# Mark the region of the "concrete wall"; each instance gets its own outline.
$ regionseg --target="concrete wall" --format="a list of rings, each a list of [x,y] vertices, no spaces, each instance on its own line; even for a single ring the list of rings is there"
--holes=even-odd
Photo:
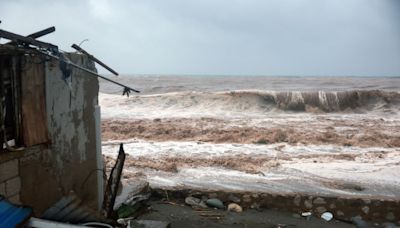
[[[0,194],[4,191],[11,197],[19,196],[13,201],[34,207],[35,214],[39,215],[65,195],[73,191],[89,206],[97,209],[100,203],[99,198],[98,186],[102,180],[97,176],[102,175],[101,162],[97,162],[97,158],[101,158],[100,137],[96,136],[96,132],[99,128],[99,110],[97,97],[99,89],[98,79],[78,69],[70,68],[72,72],[70,77],[64,80],[57,61],[46,62],[46,104],[48,127],[50,142],[46,145],[33,146],[15,155],[18,158],[10,159],[6,162],[0,162]],[[94,64],[84,56],[76,54],[69,54],[70,60],[96,72]]]

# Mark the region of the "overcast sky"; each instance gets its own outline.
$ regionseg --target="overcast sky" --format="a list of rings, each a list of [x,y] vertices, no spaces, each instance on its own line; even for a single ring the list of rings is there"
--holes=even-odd
[[[0,28],[25,35],[50,26],[56,26],[56,32],[41,39],[59,45],[62,50],[71,51],[70,45],[86,39],[90,39],[81,46],[121,73],[140,74],[185,74],[282,75],[333,75],[400,76],[400,0],[113,0],[68,0],[63,1],[43,0],[0,0]]]

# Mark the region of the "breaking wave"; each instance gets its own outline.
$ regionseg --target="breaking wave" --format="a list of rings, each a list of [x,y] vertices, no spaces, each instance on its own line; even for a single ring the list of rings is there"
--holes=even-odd
[[[163,110],[167,110],[203,112],[213,111],[230,112],[265,112],[280,111],[303,112],[356,112],[379,111],[397,113],[400,111],[400,92],[373,90],[368,90],[329,92],[320,91],[312,92],[286,92],[266,91],[242,90],[240,91],[208,92],[182,92],[136,96],[124,101],[124,105],[128,105],[137,108],[141,108]]]

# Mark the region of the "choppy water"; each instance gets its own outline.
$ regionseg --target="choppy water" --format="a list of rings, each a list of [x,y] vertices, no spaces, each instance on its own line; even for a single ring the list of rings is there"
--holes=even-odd
[[[241,76],[178,76],[127,76],[115,79],[119,81],[142,91],[142,92],[127,104],[137,108],[144,107],[150,110],[159,109],[166,109],[179,111],[181,110],[197,112],[201,111],[224,110],[231,112],[261,113],[275,111],[318,112],[358,112],[381,111],[388,113],[398,113],[400,109],[400,77],[273,77],[251,76],[247,77]],[[109,83],[101,81],[101,91],[105,93],[121,93],[121,89]]]
[[[283,91],[287,92],[296,91],[338,91],[361,90],[373,90],[400,91],[400,77],[330,77],[326,76],[320,77],[268,76],[169,76],[147,75],[136,75],[112,77],[112,78],[143,92],[140,94],[156,94],[172,92],[185,92],[189,91],[206,92],[227,91],[242,90]],[[122,89],[103,80],[100,81],[101,88],[101,92],[108,93],[120,93]]]

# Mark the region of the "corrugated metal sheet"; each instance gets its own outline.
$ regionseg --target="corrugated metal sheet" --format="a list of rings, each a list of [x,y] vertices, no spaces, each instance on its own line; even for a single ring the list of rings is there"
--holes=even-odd
[[[31,208],[15,206],[3,198],[0,197],[0,227],[16,227],[23,224],[30,218],[32,214],[32,210]]]
[[[45,211],[41,218],[43,219],[61,222],[75,223],[79,223],[97,221],[105,221],[105,219],[96,211],[87,207],[74,193],[69,193],[71,194],[62,198],[56,203],[51,207]]]

